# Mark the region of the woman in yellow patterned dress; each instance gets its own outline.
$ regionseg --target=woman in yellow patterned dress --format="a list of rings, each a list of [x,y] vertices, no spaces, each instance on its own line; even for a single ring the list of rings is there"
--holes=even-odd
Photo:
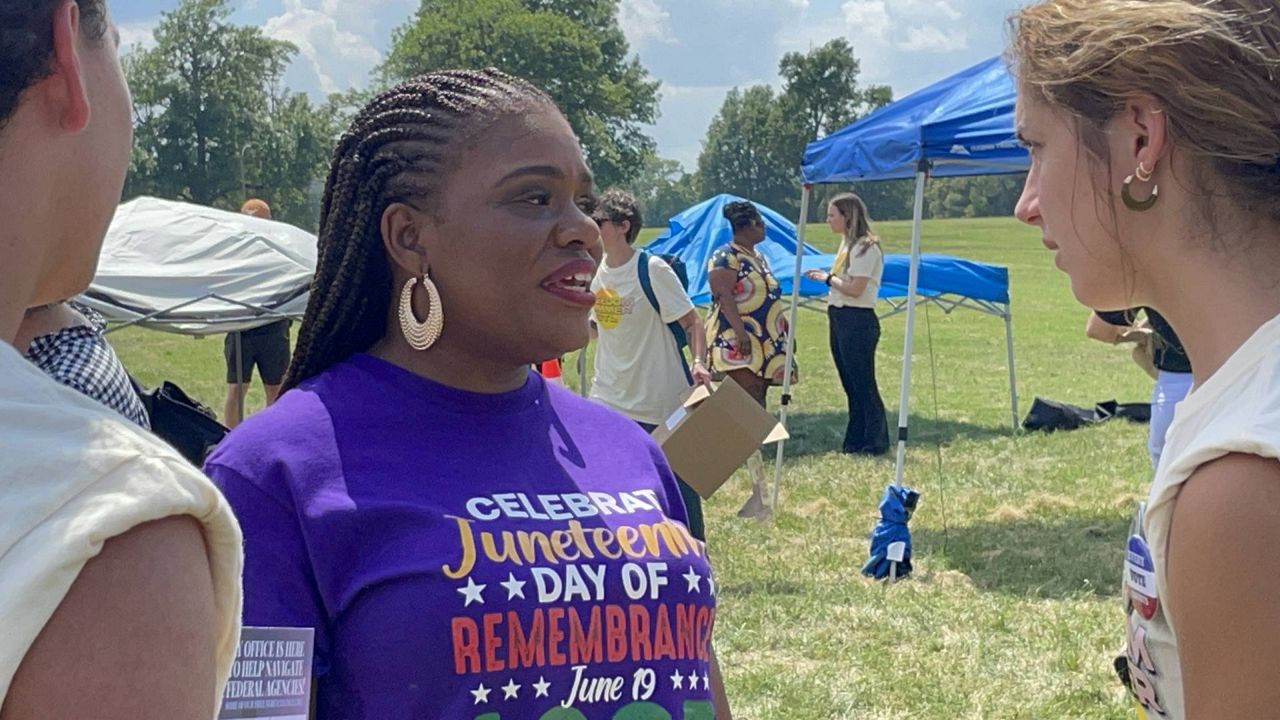
[[[765,237],[765,223],[756,207],[750,202],[736,201],[727,204],[722,212],[733,228],[733,241],[714,252],[709,262],[708,275],[714,303],[712,315],[714,322],[708,322],[708,343],[711,371],[731,377],[764,407],[768,386],[782,383],[785,371],[787,345],[789,341],[788,322],[779,286],[766,259],[754,249]],[[753,484],[752,496],[738,513],[744,517],[768,517],[772,510],[768,507],[762,455],[758,452],[747,461]]]

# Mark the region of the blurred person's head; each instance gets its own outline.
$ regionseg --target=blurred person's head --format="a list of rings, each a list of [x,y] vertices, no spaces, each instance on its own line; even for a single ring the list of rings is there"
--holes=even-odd
[[[593,208],[592,181],[576,136],[552,99],[527,82],[492,69],[480,71],[441,71],[416,78],[376,96],[358,113],[338,143],[322,200],[318,265],[286,388],[382,341],[412,348],[397,319],[400,298],[408,290],[416,321],[430,322],[431,304],[418,279],[428,276],[437,288],[444,324],[438,340],[415,358],[447,355],[469,365],[518,369],[581,347],[587,342],[592,279],[600,257],[599,229],[589,213]]]
[[[23,0],[0,2],[0,215],[0,306],[19,304],[38,306],[72,297],[85,289],[93,277],[102,241],[119,200],[130,157],[132,138],[131,101],[118,57],[119,36],[103,0]],[[4,339],[10,339],[13,320],[0,320]]]
[[[763,218],[754,204],[748,201],[733,201],[726,204],[722,211],[723,216],[728,220],[733,232],[733,242],[749,247],[753,246],[763,240],[765,236],[765,224]]]
[[[828,225],[832,231],[842,235],[850,243],[862,242],[864,246],[858,252],[866,252],[866,245],[877,243],[878,239],[871,227],[869,213],[863,200],[855,193],[841,193],[832,198],[828,205],[827,218]]]
[[[272,213],[269,205],[263,200],[256,198],[252,198],[244,202],[239,211],[244,214],[263,219],[272,219]]]
[[[1045,245],[1056,252],[1055,264],[1069,275],[1076,299],[1090,307],[1110,310],[1155,303],[1161,293],[1162,263],[1184,262],[1188,254],[1231,253],[1245,257],[1237,266],[1249,272],[1249,254],[1277,252],[1260,238],[1280,227],[1280,10],[1273,0],[1043,0],[1013,15],[1010,58],[1018,83],[1018,129],[1032,155],[1032,166],[1016,211],[1019,218],[1041,229]],[[1268,265],[1255,263],[1255,273]]]
[[[643,225],[641,213],[634,197],[625,191],[615,188],[611,188],[600,194],[597,199],[593,216],[600,227],[600,232],[606,251],[611,247],[617,247],[621,244],[633,245]]]

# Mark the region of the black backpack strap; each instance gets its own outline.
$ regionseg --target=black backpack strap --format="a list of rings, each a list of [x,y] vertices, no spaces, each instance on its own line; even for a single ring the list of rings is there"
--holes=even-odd
[[[639,257],[637,270],[639,283],[650,305],[658,315],[661,322],[662,316],[659,302],[653,289],[650,274],[650,263],[653,256],[644,250],[638,251]],[[677,322],[666,323],[675,341],[677,354],[687,382],[692,385],[693,381],[689,366],[681,347],[686,337],[683,327]]]
[[[638,251],[639,257],[637,270],[639,283],[643,292],[654,311],[658,313],[661,319],[661,312],[660,305],[652,286],[650,271],[650,264],[652,256],[647,252],[642,250]]]

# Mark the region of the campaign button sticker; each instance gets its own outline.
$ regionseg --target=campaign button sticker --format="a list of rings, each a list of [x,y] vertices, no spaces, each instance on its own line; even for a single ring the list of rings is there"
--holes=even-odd
[[[1129,597],[1134,607],[1144,619],[1151,620],[1157,612],[1159,604],[1156,585],[1155,568],[1151,553],[1145,539],[1139,535],[1129,537],[1125,567],[1125,584],[1129,592]]]

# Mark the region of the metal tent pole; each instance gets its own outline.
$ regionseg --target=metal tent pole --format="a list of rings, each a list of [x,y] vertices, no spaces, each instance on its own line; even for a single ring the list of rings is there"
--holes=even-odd
[[[805,246],[804,238],[812,185],[805,183],[802,190],[800,213],[797,229],[796,252],[793,276],[792,294],[788,330],[788,341],[783,379],[783,387],[780,414],[780,421],[785,429],[791,397],[790,393],[796,340],[796,327],[800,288],[802,280],[802,258]],[[777,517],[780,482],[784,458],[785,439],[778,443],[776,452],[775,469],[771,506]]]
[[[899,410],[896,464],[894,486],[901,488],[903,479],[906,447],[908,438],[909,405],[914,326],[920,257],[921,235],[923,214],[924,191],[929,169],[929,161],[921,160],[917,169],[913,216],[913,223],[909,274],[907,308]]]
[[[1006,306],[1004,316],[1006,331],[1008,365],[1012,414],[1012,427],[1015,432],[1019,429],[1019,419],[1018,396],[1016,384],[1015,359],[1012,332],[1011,307]]]
[[[243,388],[240,386],[248,384],[239,382],[244,379],[243,369],[242,348],[242,335],[241,331],[234,331],[234,346],[236,370],[236,389],[238,413],[239,422],[243,422],[245,418],[245,395],[247,391],[247,387]]]

